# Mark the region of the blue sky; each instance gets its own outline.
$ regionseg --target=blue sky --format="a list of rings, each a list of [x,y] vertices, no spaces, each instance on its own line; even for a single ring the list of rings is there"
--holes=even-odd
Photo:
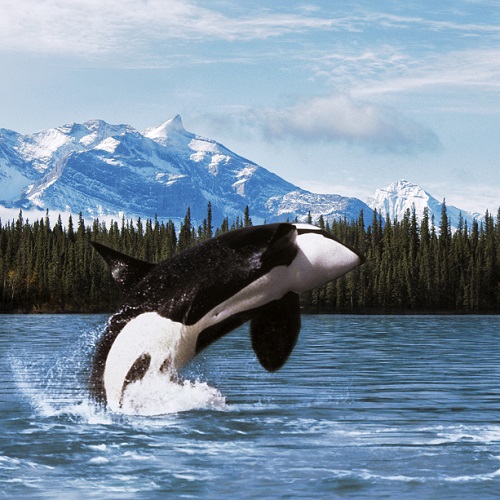
[[[495,212],[500,205],[500,0],[408,1],[339,1],[147,0],[2,0],[0,7],[0,96],[0,127],[28,133],[69,123],[101,118],[111,123],[127,123],[141,130],[161,123],[180,113],[186,129],[214,139],[299,186],[317,192],[337,193],[366,199],[370,194],[398,179],[407,179],[422,186],[437,198],[466,210]]]

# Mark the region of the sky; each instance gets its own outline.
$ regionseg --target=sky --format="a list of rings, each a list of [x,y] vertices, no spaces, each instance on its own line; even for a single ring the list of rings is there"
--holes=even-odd
[[[0,127],[25,133],[98,118],[113,124],[126,123],[141,131],[181,114],[186,130],[215,140],[300,187],[317,193],[334,193],[363,199],[400,178],[416,183],[438,199],[464,210],[495,213],[500,205],[500,0],[311,1],[213,0],[4,0],[0,1]]]

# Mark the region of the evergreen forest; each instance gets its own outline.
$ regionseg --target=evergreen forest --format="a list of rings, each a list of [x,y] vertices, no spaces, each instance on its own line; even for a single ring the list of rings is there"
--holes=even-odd
[[[362,211],[356,221],[339,220],[326,224],[321,216],[317,225],[342,242],[354,248],[367,258],[364,264],[344,277],[302,295],[301,302],[305,312],[336,313],[500,313],[500,208],[495,218],[487,212],[483,223],[474,222],[470,228],[462,219],[456,231],[451,232],[445,203],[443,201],[440,220],[436,222],[426,211],[420,221],[413,210],[408,210],[402,220],[383,219],[376,211],[371,221],[365,221]],[[111,221],[108,226],[98,220],[87,226],[81,214],[75,222],[70,215],[65,225],[60,218],[52,226],[48,210],[45,216],[32,222],[24,219],[21,210],[17,219],[0,223],[0,313],[111,312],[119,305],[119,293],[106,265],[89,242],[96,241],[137,258],[151,262],[158,262],[216,235],[240,227],[253,225],[247,208],[242,218],[231,222],[226,218],[218,229],[212,227],[211,207],[208,203],[206,219],[198,227],[192,223],[189,208],[178,232],[172,221],[163,222],[156,219]]]

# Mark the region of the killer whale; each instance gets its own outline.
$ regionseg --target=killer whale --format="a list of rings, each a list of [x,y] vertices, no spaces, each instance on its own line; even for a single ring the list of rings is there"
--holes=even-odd
[[[304,224],[277,223],[233,230],[201,243],[158,264],[153,264],[132,258],[96,242],[91,243],[108,264],[114,279],[122,290],[123,301],[117,312],[110,317],[105,332],[98,342],[94,354],[89,385],[93,399],[119,412],[128,385],[159,373],[174,373],[210,344],[249,320],[252,346],[261,365],[268,371],[276,371],[284,365],[296,343],[301,326],[299,294],[338,278],[361,264],[365,260],[360,254],[317,227]]]

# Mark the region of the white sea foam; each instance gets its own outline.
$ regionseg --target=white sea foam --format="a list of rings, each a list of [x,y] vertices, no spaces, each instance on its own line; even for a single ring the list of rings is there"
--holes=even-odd
[[[143,379],[128,385],[125,391],[121,410],[124,414],[150,416],[175,413],[198,409],[207,409],[226,410],[225,397],[216,389],[201,381],[187,381],[177,382],[164,375],[158,374]]]
[[[201,381],[192,381],[174,382],[165,377],[157,376],[154,381],[149,380],[136,382],[128,386],[123,399],[123,404],[120,413],[127,415],[144,416],[150,416],[170,414],[200,409],[223,410],[227,409],[225,398],[218,390]],[[28,384],[24,381],[22,388],[24,398],[28,400],[37,413],[44,417],[50,417],[65,416],[82,420],[89,424],[104,425],[112,423],[113,419],[111,414],[87,398],[82,400],[71,399],[71,393],[67,399],[62,399],[58,394],[53,392],[54,388],[49,386],[43,387]]]
[[[443,479],[448,482],[475,482],[490,481],[496,479],[500,476],[500,469],[489,473],[478,474],[474,475],[465,475],[453,477],[444,477]]]
[[[95,457],[90,459],[88,462],[91,465],[101,465],[109,463],[109,459],[108,458],[99,456],[100,457]]]
[[[435,445],[440,444],[468,442],[466,441],[477,443],[490,443],[500,441],[500,425],[457,425],[455,426],[444,427],[440,426],[431,430],[437,431],[437,437],[429,443]]]

